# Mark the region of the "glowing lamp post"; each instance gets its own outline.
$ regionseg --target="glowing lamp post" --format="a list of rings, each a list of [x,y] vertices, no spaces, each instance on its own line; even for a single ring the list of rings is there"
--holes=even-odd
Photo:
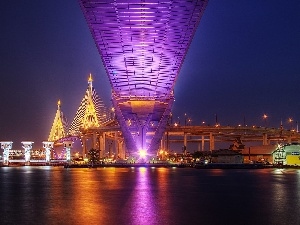
[[[50,163],[51,150],[52,150],[54,142],[50,141],[43,141],[43,148],[45,149],[46,157],[45,159],[46,163]]]
[[[266,114],[263,115],[263,119],[265,122],[265,128],[267,125],[267,121],[268,115]]]
[[[68,140],[63,142],[65,150],[66,150],[66,161],[69,162],[71,161],[71,149],[73,146],[73,141],[70,141]]]
[[[290,125],[290,130],[292,130],[293,126],[293,120],[294,119],[290,118],[289,117],[288,122]]]
[[[1,149],[3,149],[3,165],[8,165],[9,163],[9,151],[12,147],[12,143],[14,142],[8,141],[2,141],[1,143],[0,141],[1,145]]]
[[[35,142],[29,141],[24,141],[22,142],[21,142],[25,151],[25,165],[29,165],[30,164],[30,160],[31,154],[32,144]]]

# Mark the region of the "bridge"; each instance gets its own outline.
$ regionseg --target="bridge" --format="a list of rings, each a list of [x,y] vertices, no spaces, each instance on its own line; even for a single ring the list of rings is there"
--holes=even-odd
[[[125,142],[126,148],[135,152],[142,151],[156,152],[168,121],[174,99],[174,86],[185,56],[201,18],[207,4],[207,0],[182,1],[146,1],[132,0],[128,1],[120,0],[99,1],[83,0],[79,2],[101,57],[112,88],[112,100],[117,120],[120,126]],[[147,135],[150,127],[155,128],[154,135]]]
[[[3,150],[3,155],[2,160],[3,164],[11,163],[36,164],[44,163],[50,165],[50,162],[56,164],[70,162],[71,158],[71,150],[75,141],[78,140],[82,143],[82,156],[86,157],[89,149],[91,148],[100,150],[100,157],[125,159],[130,155],[135,155],[136,152],[126,147],[125,140],[121,127],[115,117],[114,108],[109,110],[104,104],[94,88],[91,74],[88,78],[88,85],[83,98],[79,105],[78,109],[70,126],[67,119],[62,112],[62,104],[60,100],[57,103],[57,109],[49,135],[48,140],[43,142],[43,150],[32,150],[33,142],[27,141],[22,142],[23,146],[23,150],[12,150],[12,141],[1,141],[1,147]],[[182,127],[177,123],[172,123],[171,117],[167,122],[166,127],[163,133],[158,147],[154,155],[158,154],[162,150],[168,152],[172,152],[172,144],[176,143],[182,146],[183,153],[187,154],[187,151],[208,151],[216,150],[215,143],[225,143],[235,149],[247,142],[256,142],[262,145],[267,145],[281,143],[295,143],[300,141],[300,133],[295,130],[287,130],[282,127],[274,128],[250,126],[221,126],[219,123],[213,126],[184,124]],[[157,128],[151,124],[147,131],[147,136],[154,136]],[[64,150],[60,155],[54,150],[61,145]]]
[[[260,141],[265,145],[275,141],[282,141],[291,142],[300,140],[297,132],[280,129],[249,127],[195,126],[177,126],[170,123],[171,110],[174,99],[174,86],[195,32],[209,0],[182,0],[176,1],[112,0],[104,1],[80,0],[80,6],[100,55],[112,88],[112,96],[113,108],[108,110],[92,85],[93,80],[91,74],[88,79],[88,87],[70,126],[61,109],[61,102],[58,101],[57,110],[48,140],[44,144],[46,151],[46,161],[53,157],[52,147],[62,145],[66,148],[67,161],[70,157],[70,150],[75,140],[80,140],[82,145],[82,155],[85,156],[89,147],[101,150],[102,158],[108,148],[110,156],[125,158],[127,151],[131,154],[148,151],[148,153],[155,154],[160,148],[169,150],[169,143],[176,142],[182,142],[183,149],[187,150],[187,142],[199,142],[203,151],[205,143],[209,143],[208,150],[213,150],[216,142],[233,142],[238,139],[244,141]]]

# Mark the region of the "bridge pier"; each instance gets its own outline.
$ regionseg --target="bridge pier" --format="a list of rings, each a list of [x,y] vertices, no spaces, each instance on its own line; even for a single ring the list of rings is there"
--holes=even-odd
[[[119,141],[121,142],[118,142],[119,151],[119,155],[121,159],[125,159],[126,155],[125,157],[125,145],[124,141]]]
[[[99,138],[99,146],[100,154],[100,158],[103,158],[104,157],[104,153],[105,151],[103,147],[104,143],[104,138],[103,137],[104,133],[102,133],[102,136],[100,133]]]
[[[97,135],[96,131],[93,131],[92,138],[92,147],[93,149],[97,149]]]
[[[267,133],[263,133],[263,145],[268,145],[268,138]]]
[[[115,158],[117,159],[119,155],[119,154],[118,148],[119,150],[118,146],[117,133],[117,132],[116,130],[114,133],[114,146]]]
[[[66,159],[67,163],[70,163],[71,159],[71,149],[73,146],[73,141],[72,141],[66,140],[68,141],[63,141],[64,147],[66,151]]]
[[[102,142],[101,146],[100,144],[102,155],[103,158],[105,156],[106,144],[106,134],[104,131],[101,137]]]
[[[35,142],[29,141],[25,141],[21,142],[25,151],[25,165],[30,165],[30,160],[31,154],[32,144]]]
[[[188,134],[184,133],[184,139],[183,152],[184,155],[187,155],[187,135]]]
[[[45,156],[46,156],[45,158],[46,164],[49,164],[51,159],[51,151],[53,148],[53,146],[54,142],[50,141],[43,141],[43,147],[45,150],[45,154],[46,152]]]
[[[210,133],[210,138],[209,136],[210,144],[210,151],[211,151],[215,149],[215,145],[213,133],[211,131]]]
[[[12,147],[12,143],[14,142],[10,141],[2,141],[0,142],[1,144],[1,149],[3,149],[3,165],[9,165],[9,151]]]
[[[83,158],[86,158],[87,156],[86,142],[86,138],[84,134],[81,138],[82,144],[82,148],[83,148],[82,152]]]

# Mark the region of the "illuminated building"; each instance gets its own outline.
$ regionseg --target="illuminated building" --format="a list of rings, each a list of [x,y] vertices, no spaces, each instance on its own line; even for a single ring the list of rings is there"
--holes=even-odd
[[[161,138],[167,124],[174,98],[174,85],[194,34],[207,4],[208,0],[196,0],[192,1],[184,0],[175,1],[143,0],[115,0],[103,1],[81,0],[81,7],[105,67],[112,89],[112,99],[117,119],[121,127],[127,149],[135,151],[146,150],[154,153],[158,149]]]

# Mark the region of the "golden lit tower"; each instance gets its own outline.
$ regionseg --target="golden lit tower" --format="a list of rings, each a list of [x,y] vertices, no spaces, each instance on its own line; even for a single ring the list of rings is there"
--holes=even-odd
[[[103,102],[96,92],[93,86],[93,81],[91,73],[88,79],[88,87],[82,100],[74,118],[70,126],[69,131],[69,135],[76,136],[80,136],[80,129],[84,129],[95,128],[99,127],[103,123],[108,119],[107,116],[108,116],[106,107],[105,107]]]
[[[48,141],[52,141],[54,142],[58,140],[67,136],[67,130],[68,124],[66,119],[63,114],[61,110],[61,101],[59,100],[57,104],[57,109],[53,124],[49,135]]]

